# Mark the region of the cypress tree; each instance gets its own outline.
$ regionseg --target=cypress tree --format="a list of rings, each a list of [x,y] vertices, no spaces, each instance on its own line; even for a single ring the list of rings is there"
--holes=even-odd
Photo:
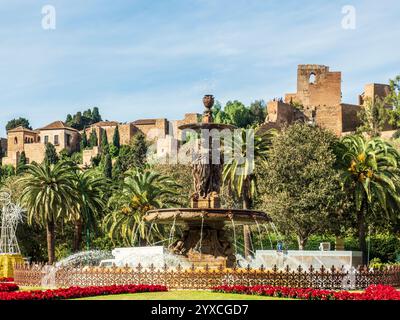
[[[59,158],[57,154],[56,150],[53,144],[49,143],[46,144],[45,157],[44,162],[48,164],[55,164],[58,162]]]
[[[109,146],[108,141],[106,130],[102,130],[101,139],[101,144],[102,150],[104,153],[108,153]]]
[[[26,155],[24,151],[22,151],[19,158],[17,165],[17,170],[16,168],[17,173],[23,172],[22,171],[22,167],[27,164],[27,162]]]
[[[99,112],[99,111],[98,107],[94,107],[92,112],[91,117],[92,123],[96,123],[103,120],[102,119],[102,118]]]
[[[80,143],[80,149],[83,150],[87,147],[88,147],[88,140],[87,138],[86,131],[85,128],[82,135],[82,139]]]
[[[103,172],[105,177],[111,179],[112,177],[112,162],[110,154],[106,154],[104,164]]]
[[[114,132],[113,139],[113,144],[119,151],[120,145],[120,139],[119,130],[118,126],[117,126]]]
[[[132,161],[134,166],[138,167],[142,167],[145,165],[148,148],[148,146],[145,137],[146,136],[142,133],[140,132],[135,135],[133,141],[132,139],[131,145]]]
[[[98,146],[98,140],[96,131],[93,129],[90,135],[89,142],[89,146],[92,147]]]

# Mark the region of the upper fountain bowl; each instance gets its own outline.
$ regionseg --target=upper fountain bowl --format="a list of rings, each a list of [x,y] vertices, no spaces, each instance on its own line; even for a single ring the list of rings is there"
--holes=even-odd
[[[259,222],[261,223],[273,221],[268,215],[261,211],[237,209],[211,208],[170,208],[166,209],[161,209],[148,211],[145,217],[145,221],[160,224],[169,224],[175,222],[177,225],[190,226],[213,226],[232,225],[233,222],[236,225],[252,225]]]

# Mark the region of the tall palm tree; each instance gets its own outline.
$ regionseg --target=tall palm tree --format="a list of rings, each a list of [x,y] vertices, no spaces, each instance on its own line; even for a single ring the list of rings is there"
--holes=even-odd
[[[52,265],[55,261],[55,230],[57,222],[65,217],[77,200],[75,188],[73,181],[73,173],[76,169],[74,165],[69,162],[60,162],[56,164],[50,164],[46,162],[42,164],[30,164],[25,167],[24,174],[19,181],[22,187],[21,204],[27,211],[29,224],[36,223],[41,226],[46,228],[47,234],[47,239],[48,261]]]
[[[80,250],[82,241],[82,231],[84,225],[86,228],[87,242],[89,247],[90,230],[97,230],[97,221],[101,220],[100,216],[105,210],[107,204],[106,197],[107,196],[108,180],[104,178],[101,174],[89,169],[85,171],[76,171],[73,181],[74,181],[74,187],[78,197],[77,201],[71,211],[68,218],[75,224],[73,249],[75,253]]]
[[[260,132],[260,130],[246,129],[242,129],[240,134],[233,134],[233,143],[223,147],[234,156],[224,164],[223,173],[223,181],[238,198],[242,200],[243,209],[251,209],[253,205],[253,200],[256,193],[256,176],[254,172],[255,168],[255,163],[259,161],[266,161],[268,150],[271,144],[271,139],[275,132],[273,131]],[[244,254],[246,258],[250,256],[251,238],[250,227],[245,224],[243,228],[244,242]],[[253,142],[253,147],[249,144]]]
[[[367,265],[367,251],[366,238],[367,220],[371,215],[383,213],[387,219],[399,217],[400,201],[400,172],[399,167],[400,155],[396,149],[380,138],[375,138],[367,141],[363,136],[357,135],[353,135],[344,137],[338,147],[337,151],[339,164],[342,169],[341,174],[343,186],[354,198],[357,217],[358,234],[360,249],[363,254],[363,264]],[[377,212],[377,207],[380,212]]]
[[[179,186],[167,176],[163,176],[147,169],[135,170],[128,171],[123,183],[119,190],[116,191],[110,199],[109,204],[111,211],[104,219],[104,227],[108,231],[111,238],[120,237],[126,244],[131,245],[138,243],[141,245],[145,245],[150,242],[162,238],[162,234],[156,225],[149,225],[144,221],[144,217],[147,211],[154,209],[162,208],[177,204],[174,200],[172,196],[176,196]]]

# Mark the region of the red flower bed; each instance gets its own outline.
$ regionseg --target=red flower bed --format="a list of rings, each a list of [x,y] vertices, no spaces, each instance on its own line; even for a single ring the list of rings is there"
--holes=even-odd
[[[400,300],[400,292],[391,286],[379,285],[372,285],[362,292],[354,292],[327,290],[308,288],[294,288],[278,286],[220,286],[212,288],[213,292],[231,293],[268,296],[275,297],[291,298],[311,300]]]
[[[0,283],[3,282],[14,282],[14,278],[0,277]]]
[[[17,291],[19,289],[18,285],[17,285],[14,283],[0,283],[0,293],[3,292],[8,292]]]
[[[43,291],[37,290],[32,291],[6,292],[0,292],[0,300],[56,300],[78,298],[103,295],[112,295],[128,293],[153,292],[158,292],[167,291],[167,287],[158,285],[114,285],[112,286],[81,287],[72,287],[64,289],[47,290]]]

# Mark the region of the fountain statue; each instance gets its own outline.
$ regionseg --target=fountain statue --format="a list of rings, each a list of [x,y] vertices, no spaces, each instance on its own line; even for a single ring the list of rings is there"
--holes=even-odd
[[[19,206],[12,203],[11,200],[11,193],[6,191],[0,192],[0,201],[3,206],[1,212],[0,253],[0,277],[12,277],[13,273],[14,265],[17,264],[23,263],[23,260],[17,240],[16,235],[17,224],[22,221],[23,215],[23,210]]]
[[[187,258],[188,262],[198,266],[207,265],[211,267],[216,267],[222,265],[226,267],[232,267],[236,265],[236,257],[234,248],[225,233],[224,226],[248,225],[269,222],[270,218],[264,213],[259,211],[221,208],[219,198],[222,177],[223,161],[220,150],[215,150],[215,137],[212,132],[232,131],[236,128],[231,125],[214,123],[211,110],[214,103],[214,98],[211,94],[203,97],[204,110],[202,122],[182,125],[178,128],[183,131],[188,129],[197,133],[197,147],[192,153],[192,169],[195,193],[191,197],[191,208],[173,208],[152,210],[147,212],[145,220],[150,223],[180,225],[184,228],[182,236],[169,247],[171,252]]]

